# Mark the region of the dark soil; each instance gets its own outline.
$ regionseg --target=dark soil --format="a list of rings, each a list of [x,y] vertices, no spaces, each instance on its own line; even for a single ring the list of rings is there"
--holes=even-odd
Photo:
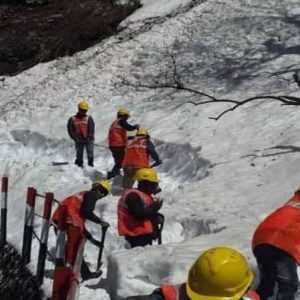
[[[0,250],[0,300],[42,300],[44,295],[38,284],[36,279],[30,271],[26,267],[22,261],[21,257],[14,247],[8,244],[7,244],[2,248]]]
[[[40,6],[10,5],[0,4],[0,75],[13,75],[33,66],[38,63],[48,61],[61,56],[71,55],[78,51],[86,49],[106,37],[115,34],[119,23],[141,5],[138,0],[131,0],[130,4],[123,6],[113,4],[113,0],[50,0],[47,4]]]

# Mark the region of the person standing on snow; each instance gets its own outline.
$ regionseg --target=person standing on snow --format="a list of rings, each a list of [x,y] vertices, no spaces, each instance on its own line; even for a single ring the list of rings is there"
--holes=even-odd
[[[130,244],[131,248],[141,246],[151,245],[153,240],[157,239],[160,232],[158,232],[158,227],[162,221],[162,215],[158,213],[163,204],[162,200],[153,197],[152,195],[157,193],[159,186],[158,187],[159,180],[156,171],[150,168],[141,168],[136,173],[136,179],[139,183],[137,188],[126,189],[119,200],[117,212],[118,214],[118,231],[120,236],[124,236],[127,242]]]
[[[107,180],[93,182],[91,190],[78,193],[68,197],[61,202],[59,206],[55,211],[52,217],[52,220],[55,225],[63,223],[65,224],[67,239],[65,249],[65,261],[68,266],[73,267],[77,258],[78,250],[82,243],[84,244],[86,239],[87,239],[96,246],[100,247],[103,246],[98,240],[94,239],[90,233],[85,229],[85,221],[88,220],[107,228],[110,224],[102,220],[97,216],[93,212],[97,201],[107,196],[111,189],[111,183]],[[102,273],[102,271],[95,272],[91,272],[84,260],[81,266],[81,276],[83,280],[99,277]]]
[[[68,132],[69,136],[75,141],[76,157],[75,164],[79,166],[79,167],[83,167],[83,159],[84,149],[86,149],[88,161],[88,165],[92,167],[94,166],[94,142],[95,126],[93,118],[86,113],[89,109],[89,104],[85,99],[78,104],[78,110],[77,114],[69,118],[67,125]]]
[[[298,287],[298,282],[297,267],[300,263],[300,186],[291,199],[284,205],[273,212],[263,220],[255,231],[252,242],[253,251],[257,261],[260,273],[260,282],[257,291],[262,300],[271,299],[275,293],[275,285],[277,285],[277,295],[275,298],[279,300],[294,300]]]
[[[245,257],[238,251],[232,248],[223,246],[208,249],[202,254],[199,257],[191,268],[188,274],[188,278],[186,283],[177,286],[171,285],[163,285],[158,289],[154,290],[153,294],[142,296],[137,296],[127,297],[126,300],[244,300],[258,300],[260,299],[256,292],[248,290],[253,280],[253,274]]]
[[[134,181],[135,174],[139,169],[144,168],[151,168],[159,165],[162,163],[156,151],[155,147],[150,138],[149,131],[145,128],[139,128],[134,139],[130,140],[127,145],[125,154],[122,165],[124,172],[123,184],[123,188],[130,188],[134,185]],[[150,156],[155,162],[150,166]]]
[[[114,159],[115,164],[113,168],[107,175],[107,180],[115,176],[120,174],[120,170],[122,166],[122,162],[124,157],[125,152],[125,148],[127,144],[127,131],[133,131],[139,128],[138,124],[134,125],[130,125],[127,121],[130,116],[130,114],[128,110],[124,108],[120,108],[117,113],[117,119],[112,123],[110,127],[108,136],[109,148],[111,152]]]

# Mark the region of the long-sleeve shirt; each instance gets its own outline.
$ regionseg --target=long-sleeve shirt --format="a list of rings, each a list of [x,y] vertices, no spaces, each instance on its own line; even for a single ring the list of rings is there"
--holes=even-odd
[[[69,118],[67,125],[68,133],[70,137],[74,140],[82,139],[82,136],[78,136],[78,135],[75,128],[73,120],[73,116]],[[87,138],[91,140],[94,140],[95,130],[95,124],[93,118],[90,116],[88,116],[87,134]],[[80,118],[81,117],[83,118],[87,116],[82,116],[77,113],[75,116]]]
[[[83,202],[81,206],[80,213],[84,218],[98,224],[101,224],[102,222],[101,218],[94,214],[94,212],[93,212],[95,208],[96,202],[99,198],[97,195],[98,194],[94,191],[86,191],[83,198]]]
[[[138,125],[132,125],[128,123],[126,119],[120,118],[118,122],[118,123],[120,126],[128,131],[138,130],[136,129],[138,129]]]
[[[153,161],[157,162],[161,161],[160,160],[158,153],[157,153],[154,145],[150,139],[148,139],[147,144],[147,150],[150,156],[153,160]]]

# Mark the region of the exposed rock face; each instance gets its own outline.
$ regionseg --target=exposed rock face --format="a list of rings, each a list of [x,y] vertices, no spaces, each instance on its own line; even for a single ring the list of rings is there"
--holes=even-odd
[[[43,293],[40,289],[37,283],[35,278],[25,266],[22,262],[21,256],[18,253],[11,245],[7,245],[2,249],[0,249],[0,300],[42,300],[43,298]]]
[[[115,33],[120,22],[140,6],[139,0],[131,0],[123,2],[108,0],[49,0],[47,4],[34,6],[22,5],[12,5],[2,4],[0,0],[0,75],[12,75],[35,65],[36,63],[48,61],[60,56],[71,55],[76,52],[85,49],[104,38]]]

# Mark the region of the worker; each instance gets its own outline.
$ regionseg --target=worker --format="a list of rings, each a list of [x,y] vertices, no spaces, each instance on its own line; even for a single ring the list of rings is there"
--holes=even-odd
[[[126,300],[240,300],[244,299],[251,300],[258,300],[260,299],[256,292],[249,289],[253,279],[253,274],[245,257],[238,251],[230,247],[219,246],[207,250],[202,254],[199,257],[190,269],[188,275],[187,282],[179,285],[163,285],[159,288],[154,290],[152,294],[143,296],[135,296],[126,298]]]
[[[163,200],[153,197],[159,189],[159,180],[156,171],[150,168],[140,168],[136,174],[136,179],[139,183],[137,188],[126,189],[119,200],[118,205],[118,231],[120,236],[124,236],[131,248],[141,246],[151,245],[154,239],[158,239],[161,232],[158,232],[162,219],[160,214],[157,212],[162,208]]]
[[[73,267],[77,256],[79,247],[84,243],[87,238],[90,242],[99,247],[104,246],[90,234],[85,227],[85,221],[88,220],[97,224],[99,224],[103,227],[107,227],[110,225],[93,213],[93,211],[98,200],[103,198],[108,195],[111,190],[111,183],[107,180],[103,180],[94,182],[90,190],[81,192],[68,197],[62,201],[54,213],[52,219],[54,225],[61,223],[61,218],[64,218],[67,238],[65,249],[65,261],[68,266]],[[85,262],[81,266],[81,276],[83,280],[99,277],[102,272],[91,272]]]
[[[120,170],[122,166],[122,162],[124,157],[125,152],[125,148],[127,144],[127,131],[133,131],[139,128],[138,124],[134,125],[130,125],[127,120],[129,119],[130,115],[129,111],[124,108],[120,108],[117,113],[117,117],[115,121],[111,125],[109,131],[108,140],[109,144],[109,148],[112,154],[114,161],[114,166],[111,171],[109,171],[107,175],[107,180],[115,176],[120,174]]]
[[[145,128],[139,128],[134,139],[130,140],[127,145],[125,154],[122,165],[124,172],[123,184],[123,188],[129,188],[133,187],[135,174],[140,168],[152,168],[161,164],[162,163],[157,152],[156,151],[155,147],[150,138],[149,131]],[[150,157],[153,159],[154,163],[150,166]]]
[[[274,298],[280,300],[291,300],[295,299],[296,294],[298,287],[298,283],[297,266],[300,262],[300,186],[289,201],[274,211],[261,222],[255,232],[252,241],[253,251],[257,261],[260,273],[260,282],[258,286],[257,291],[262,300]]]
[[[83,161],[84,149],[86,149],[88,161],[88,165],[92,167],[94,166],[94,145],[95,125],[92,116],[86,114],[91,106],[89,104],[85,99],[78,104],[78,110],[77,114],[69,118],[67,126],[69,136],[72,138],[75,143],[76,155],[75,164],[80,167],[83,167]]]

